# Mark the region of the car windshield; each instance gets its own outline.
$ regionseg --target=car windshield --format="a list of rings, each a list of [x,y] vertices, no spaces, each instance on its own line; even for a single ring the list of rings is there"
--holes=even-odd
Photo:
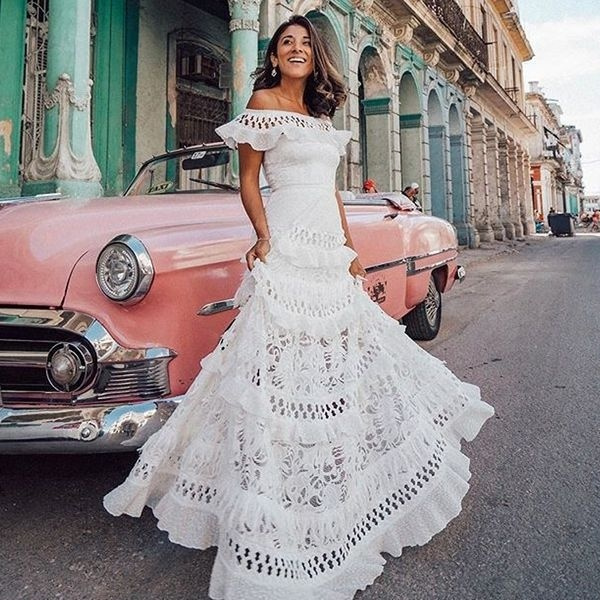
[[[237,187],[230,184],[229,165],[233,156],[233,151],[222,145],[214,145],[174,151],[154,158],[143,164],[135,178],[124,194],[127,196],[188,193],[214,192],[219,190],[238,191]]]

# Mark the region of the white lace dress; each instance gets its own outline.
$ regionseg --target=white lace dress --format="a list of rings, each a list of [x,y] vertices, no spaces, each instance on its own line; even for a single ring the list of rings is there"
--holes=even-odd
[[[351,133],[334,130],[329,121],[283,111],[249,110],[217,130],[230,147],[245,142],[264,152],[264,170],[272,191],[265,204],[273,247],[266,260],[247,274],[237,294],[240,313],[215,350],[202,361],[202,371],[164,427],[148,440],[127,480],[103,499],[109,513],[138,516],[148,504],[171,541],[193,548],[219,546],[209,589],[211,598],[234,600],[348,600],[382,573],[384,562],[382,551],[398,557],[403,547],[424,544],[459,513],[470,475],[468,459],[460,452],[460,438],[471,440],[494,410],[479,399],[479,388],[459,381],[440,361],[427,353],[404,334],[404,328],[378,308],[347,271],[355,252],[346,247],[334,191],[335,170]]]

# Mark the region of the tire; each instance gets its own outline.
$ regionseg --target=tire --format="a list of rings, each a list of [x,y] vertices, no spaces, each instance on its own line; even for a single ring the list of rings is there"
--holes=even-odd
[[[411,311],[403,317],[403,321],[406,326],[406,332],[412,339],[425,341],[434,339],[437,335],[441,326],[442,304],[441,292],[437,288],[433,275],[431,275],[429,282],[427,295],[424,300]]]

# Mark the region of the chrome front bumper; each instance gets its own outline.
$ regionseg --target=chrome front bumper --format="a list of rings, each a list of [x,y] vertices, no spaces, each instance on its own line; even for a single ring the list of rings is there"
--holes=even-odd
[[[19,453],[90,453],[134,450],[143,444],[150,435],[161,427],[177,405],[178,400],[171,395],[167,365],[177,354],[170,349],[161,347],[133,348],[121,346],[100,322],[91,315],[73,311],[53,309],[0,307],[0,454]],[[93,367],[87,380],[78,388],[70,391],[58,390],[47,376],[49,356],[48,349],[61,339],[63,344],[82,343],[93,358]]]
[[[158,400],[118,405],[90,406],[67,406],[38,408],[34,407],[20,408],[0,407],[0,454],[67,453],[88,453],[132,451],[138,448],[156,431],[164,424],[177,405],[178,401],[172,397]]]

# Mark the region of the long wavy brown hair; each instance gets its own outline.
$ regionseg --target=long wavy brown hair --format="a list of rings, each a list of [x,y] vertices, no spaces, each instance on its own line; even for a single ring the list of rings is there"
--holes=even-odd
[[[273,66],[271,62],[271,56],[276,54],[278,41],[286,29],[292,25],[298,25],[303,27],[308,31],[311,43],[313,62],[313,76],[308,78],[304,92],[304,101],[311,115],[316,117],[327,116],[332,118],[336,110],[344,103],[347,93],[344,81],[336,66],[329,49],[310,20],[301,15],[293,15],[279,26],[273,35],[266,50],[264,64],[254,72],[255,81],[253,91],[276,87],[280,82],[281,76],[278,68],[274,77],[272,74]]]

